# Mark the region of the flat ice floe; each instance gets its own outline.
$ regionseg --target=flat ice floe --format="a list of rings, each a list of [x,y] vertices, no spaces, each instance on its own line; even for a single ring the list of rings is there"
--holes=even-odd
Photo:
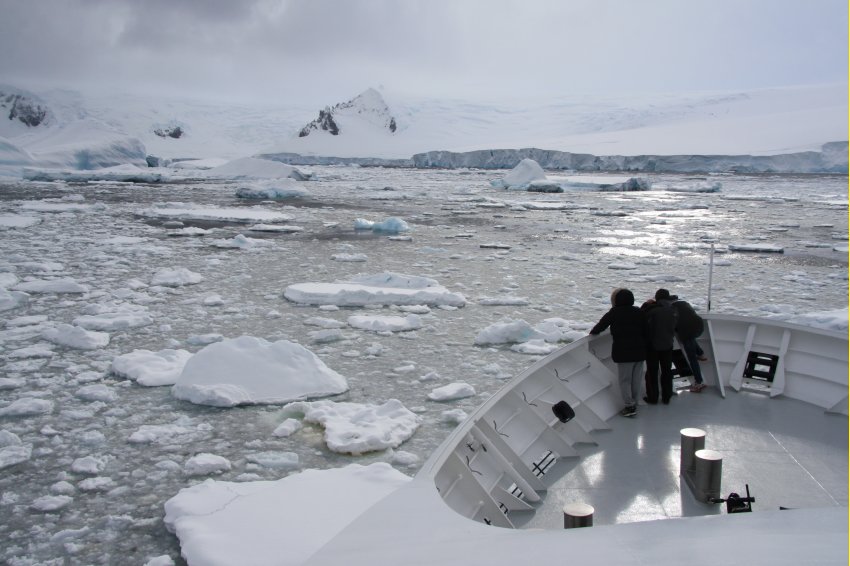
[[[828,311],[807,313],[789,316],[786,321],[812,327],[848,332],[848,308],[845,308]]]
[[[250,549],[251,563],[257,566],[295,566],[303,563],[373,504],[407,483],[411,479],[384,462],[366,466],[351,464],[345,467],[325,470],[307,470],[276,481],[262,481],[239,483],[209,480],[184,489],[165,503],[165,525],[180,538],[181,553],[190,564],[240,564],[245,562],[246,549]]]
[[[94,402],[110,403],[118,399],[118,394],[111,388],[104,384],[93,384],[82,387],[75,392],[75,397],[76,397],[85,401]]]
[[[201,453],[193,456],[186,461],[183,467],[183,473],[188,476],[197,476],[214,474],[218,474],[231,470],[231,462],[222,456],[208,453]]]
[[[50,513],[60,510],[73,502],[73,498],[66,495],[48,495],[37,498],[30,504],[32,509],[39,512]]]
[[[477,304],[484,306],[524,306],[530,304],[530,302],[526,297],[506,296],[500,297],[481,297],[477,299]]]
[[[428,395],[428,400],[444,402],[456,400],[474,396],[476,393],[474,387],[466,383],[457,382],[445,385],[432,390]]]
[[[168,236],[177,237],[183,237],[202,236],[211,234],[214,231],[196,227],[183,227],[167,231]]]
[[[28,303],[29,298],[29,294],[18,291],[10,291],[4,288],[0,288],[0,311],[5,311],[24,306]]]
[[[566,189],[592,190],[603,191],[645,191],[651,188],[650,182],[644,178],[625,176],[601,175],[595,176],[581,176],[551,177],[550,181],[555,182]]]
[[[775,253],[784,253],[784,247],[772,244],[729,244],[727,248],[731,251],[748,252]]]
[[[7,358],[12,360],[16,359],[47,358],[52,357],[55,353],[52,348],[44,344],[37,344],[12,350],[7,353]]]
[[[230,239],[219,239],[209,242],[215,247],[227,249],[239,249],[248,250],[265,247],[274,246],[276,243],[270,240],[258,239],[247,237],[242,234],[239,234]]]
[[[90,290],[87,286],[79,284],[74,280],[67,277],[62,279],[44,280],[32,280],[19,283],[14,286],[13,290],[29,293],[54,293],[81,294],[86,293]]]
[[[172,218],[184,220],[212,220],[238,222],[285,222],[294,219],[291,215],[256,207],[212,207],[179,203],[168,203],[139,211],[137,214],[148,217],[159,218]]]
[[[288,437],[290,436],[299,430],[301,430],[303,426],[299,420],[292,418],[287,418],[279,425],[275,429],[272,434],[276,437]]]
[[[83,308],[83,314],[73,319],[72,323],[88,330],[103,331],[116,331],[142,327],[153,323],[153,319],[145,307],[131,304],[111,304],[91,304]]]
[[[300,460],[298,455],[294,452],[282,451],[265,451],[263,452],[252,453],[246,455],[246,460],[265,468],[279,470],[283,471],[297,469],[300,465]]]
[[[81,327],[62,323],[57,326],[45,329],[42,333],[42,337],[52,343],[70,348],[84,350],[93,350],[103,348],[109,344],[110,338],[108,333],[87,330]]]
[[[295,233],[304,231],[304,228],[300,226],[290,225],[259,224],[258,224],[247,227],[247,231],[278,233]]]
[[[652,183],[652,190],[661,190],[670,192],[693,193],[714,193],[722,191],[722,183],[718,181],[699,181],[691,183]]]
[[[135,381],[141,385],[151,386],[174,385],[181,373],[186,363],[192,355],[189,351],[180,349],[165,349],[155,352],[143,349],[138,349],[126,354],[120,355],[113,359],[111,367],[112,373]]]
[[[303,421],[322,425],[325,429],[325,441],[329,449],[335,452],[355,455],[397,447],[410,438],[419,426],[419,418],[396,399],[391,399],[380,405],[336,402],[326,400],[290,403],[284,407],[284,414],[288,417],[293,417],[303,414]]]
[[[405,317],[399,316],[363,315],[354,315],[348,318],[348,323],[351,327],[366,330],[377,332],[397,332],[415,330],[422,327],[422,322],[420,317],[415,314],[411,314]]]
[[[523,320],[512,320],[495,323],[480,331],[475,339],[475,345],[487,345],[525,342],[534,339],[543,339],[545,335],[533,327],[527,322]]]
[[[331,256],[331,260],[342,262],[366,262],[368,259],[368,255],[360,253],[351,254],[343,253],[335,254]]]
[[[163,268],[157,271],[152,278],[151,285],[157,286],[176,287],[200,283],[204,279],[202,275],[191,271],[186,268],[180,267],[175,268]]]
[[[88,212],[100,207],[96,205],[73,202],[67,202],[51,200],[43,200],[41,201],[27,202],[21,205],[22,210],[39,212],[56,213],[79,212]]]
[[[0,430],[0,469],[6,468],[29,460],[32,452],[32,444],[24,444],[16,434],[5,430]]]
[[[285,298],[295,303],[315,305],[358,306],[381,305],[405,305],[448,306],[463,307],[467,302],[462,294],[449,291],[432,279],[386,272],[374,275],[356,277],[347,282],[327,283],[302,283],[288,286],[283,294]]]
[[[304,399],[321,397],[343,393],[349,389],[345,378],[325,365],[315,354],[298,344],[284,340],[272,342],[249,336],[243,336],[208,345],[189,359],[171,391],[176,398],[198,404],[222,407],[250,404],[277,404]]]
[[[572,342],[584,336],[591,325],[585,323],[570,321],[558,317],[546,319],[534,326],[523,320],[507,320],[492,324],[479,332],[476,337],[474,343],[480,346],[507,344],[516,344],[521,346],[510,348],[520,353],[529,354],[546,354],[558,348],[557,344],[561,342]]]
[[[54,408],[54,403],[50,400],[34,398],[20,398],[0,409],[0,417],[24,417],[49,414],[53,412]]]
[[[0,230],[26,228],[31,227],[40,223],[41,219],[35,216],[21,215],[13,215],[5,214],[0,216]]]
[[[196,424],[194,420],[183,415],[171,423],[152,425],[142,425],[127,438],[127,442],[137,444],[189,444],[210,435],[212,429],[211,425],[204,423]]]

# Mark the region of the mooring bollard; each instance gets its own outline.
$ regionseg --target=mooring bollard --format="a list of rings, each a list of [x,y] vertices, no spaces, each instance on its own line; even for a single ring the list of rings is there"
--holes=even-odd
[[[563,509],[564,517],[564,529],[585,527],[589,527],[593,525],[593,520],[594,506],[581,503],[571,503],[565,505]]]
[[[708,503],[715,499],[720,499],[722,468],[722,457],[720,453],[713,450],[702,449],[695,452],[696,467],[695,478],[696,497],[703,502]]]
[[[706,432],[701,429],[695,428],[685,428],[680,430],[680,475],[684,477],[690,474],[692,477],[695,473],[695,451],[705,449]]]

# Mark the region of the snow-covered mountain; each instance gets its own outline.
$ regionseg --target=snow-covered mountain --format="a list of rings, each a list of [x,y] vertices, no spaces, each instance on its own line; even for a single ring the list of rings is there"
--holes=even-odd
[[[16,127],[19,132],[22,127],[33,128],[48,124],[52,117],[48,107],[42,101],[32,94],[9,87],[0,87],[0,111],[9,119],[2,122],[0,133],[6,135],[7,130],[12,132]]]
[[[565,96],[545,99],[475,100],[422,98],[369,89],[347,102],[327,104],[315,121],[316,105],[240,104],[137,94],[97,92],[83,94],[66,90],[30,90],[2,86],[3,113],[0,117],[0,167],[6,174],[19,175],[23,167],[98,167],[123,163],[145,164],[148,155],[165,161],[192,158],[235,158],[260,154],[299,154],[309,160],[324,156],[412,160],[412,155],[435,151],[461,153],[474,151],[531,148],[596,156],[772,155],[821,150],[824,143],[847,140],[847,83],[720,93],[702,93],[635,97],[625,93],[602,97]],[[829,162],[847,165],[846,146],[830,146]]]
[[[395,133],[397,128],[395,119],[390,113],[388,106],[379,92],[371,88],[350,100],[319,111],[319,117],[302,128],[299,132],[299,137],[305,137],[314,134],[321,135],[323,131],[331,135],[338,135],[344,131],[347,136],[359,137],[362,129],[376,129],[380,131],[386,130],[390,134]]]

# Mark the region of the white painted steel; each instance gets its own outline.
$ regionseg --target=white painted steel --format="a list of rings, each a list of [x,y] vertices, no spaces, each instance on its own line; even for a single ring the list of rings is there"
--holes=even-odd
[[[607,421],[619,411],[620,397],[614,362],[610,358],[611,341],[609,333],[596,337],[585,337],[538,361],[508,383],[483,404],[458,427],[424,465],[419,476],[439,477],[448,454],[456,453],[461,439],[478,427],[506,436],[509,427],[514,438],[522,438],[512,448],[528,466],[533,468],[531,451],[541,452],[546,445],[560,457],[574,457],[573,440],[566,432],[555,427],[556,421],[550,414],[548,422],[533,410],[530,403],[557,386],[562,397],[576,410],[576,425],[588,433],[600,428],[600,421]],[[727,385],[739,392],[744,384],[743,371],[750,351],[780,356],[776,380],[769,394],[774,397],[781,395],[816,405],[847,416],[847,406],[836,406],[837,401],[847,398],[847,335],[766,319],[728,315],[708,314],[705,334],[698,339],[711,362],[703,370],[706,383],[717,386],[722,392]],[[550,397],[543,407],[550,407],[558,400]],[[537,501],[537,493],[525,497],[530,501]],[[505,471],[516,478],[516,471],[511,467]]]
[[[701,365],[708,389],[674,400],[670,406],[639,407],[637,419],[616,417],[621,405],[609,334],[579,340],[532,364],[487,400],[450,434],[409,483],[372,507],[306,562],[311,566],[326,566],[344,561],[351,564],[467,565],[480,563],[513,565],[529,561],[550,561],[559,555],[581,564],[608,564],[622,561],[625,547],[630,561],[670,566],[684,558],[692,565],[715,565],[720,552],[736,539],[735,558],[741,563],[846,565],[847,561],[847,385],[847,335],[767,319],[708,314],[705,334],[698,339],[710,361]],[[562,489],[528,475],[530,452],[549,445],[571,457],[576,452],[606,456],[623,471],[636,464],[629,452],[666,427],[687,428],[699,413],[709,427],[706,445],[746,472],[742,479],[777,483],[772,491],[755,494],[758,502],[814,501],[814,508],[726,515],[715,505],[689,502],[682,489],[674,485],[672,493],[682,492],[681,515],[675,520],[606,523],[578,530],[515,529],[511,518],[500,511],[496,500],[507,498],[506,483],[517,483],[530,501],[537,498],[565,501]],[[748,390],[737,372],[750,350],[780,356],[780,383],[761,394]],[[487,464],[486,481],[471,471],[463,453],[465,442],[476,442],[497,453],[469,462]],[[574,420],[564,424],[546,413],[559,398],[567,400],[577,413]],[[598,484],[603,506],[618,495],[624,484]],[[831,441],[819,449],[817,428],[796,439],[796,427],[825,427],[822,439]],[[670,451],[664,448],[646,453],[663,467],[669,467]],[[798,424],[776,412],[808,408]],[[767,464],[753,454],[790,462],[790,470]],[[748,419],[749,406],[768,411],[768,420]],[[627,484],[635,498],[649,486]],[[747,443],[765,443],[764,448],[735,445],[740,439]],[[524,509],[521,495],[508,509]],[[734,490],[743,490],[741,474],[734,479]],[[582,472],[597,473],[592,461]],[[663,545],[646,545],[647,540],[665,541]],[[534,502],[535,515],[546,509]],[[482,524],[485,516],[491,523],[502,528]],[[584,463],[583,457],[563,461]],[[562,517],[563,504],[555,512]]]

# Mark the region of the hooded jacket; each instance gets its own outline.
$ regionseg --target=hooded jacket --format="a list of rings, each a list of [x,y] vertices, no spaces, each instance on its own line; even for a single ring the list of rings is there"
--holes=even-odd
[[[704,330],[704,323],[701,317],[693,308],[690,304],[683,300],[677,300],[674,295],[672,305],[678,314],[676,331],[680,338],[685,339],[695,338],[701,335]]]
[[[638,308],[634,306],[634,295],[629,289],[620,289],[614,294],[613,301],[614,305],[590,331],[590,335],[597,335],[610,326],[613,340],[612,351],[612,360],[617,363],[637,362],[646,360],[646,333],[647,323],[644,313]]]
[[[664,351],[673,349],[674,337],[676,332],[677,318],[677,311],[673,308],[671,299],[667,298],[654,301],[648,301],[642,305],[641,310],[645,313],[648,327],[649,346],[656,351]]]

